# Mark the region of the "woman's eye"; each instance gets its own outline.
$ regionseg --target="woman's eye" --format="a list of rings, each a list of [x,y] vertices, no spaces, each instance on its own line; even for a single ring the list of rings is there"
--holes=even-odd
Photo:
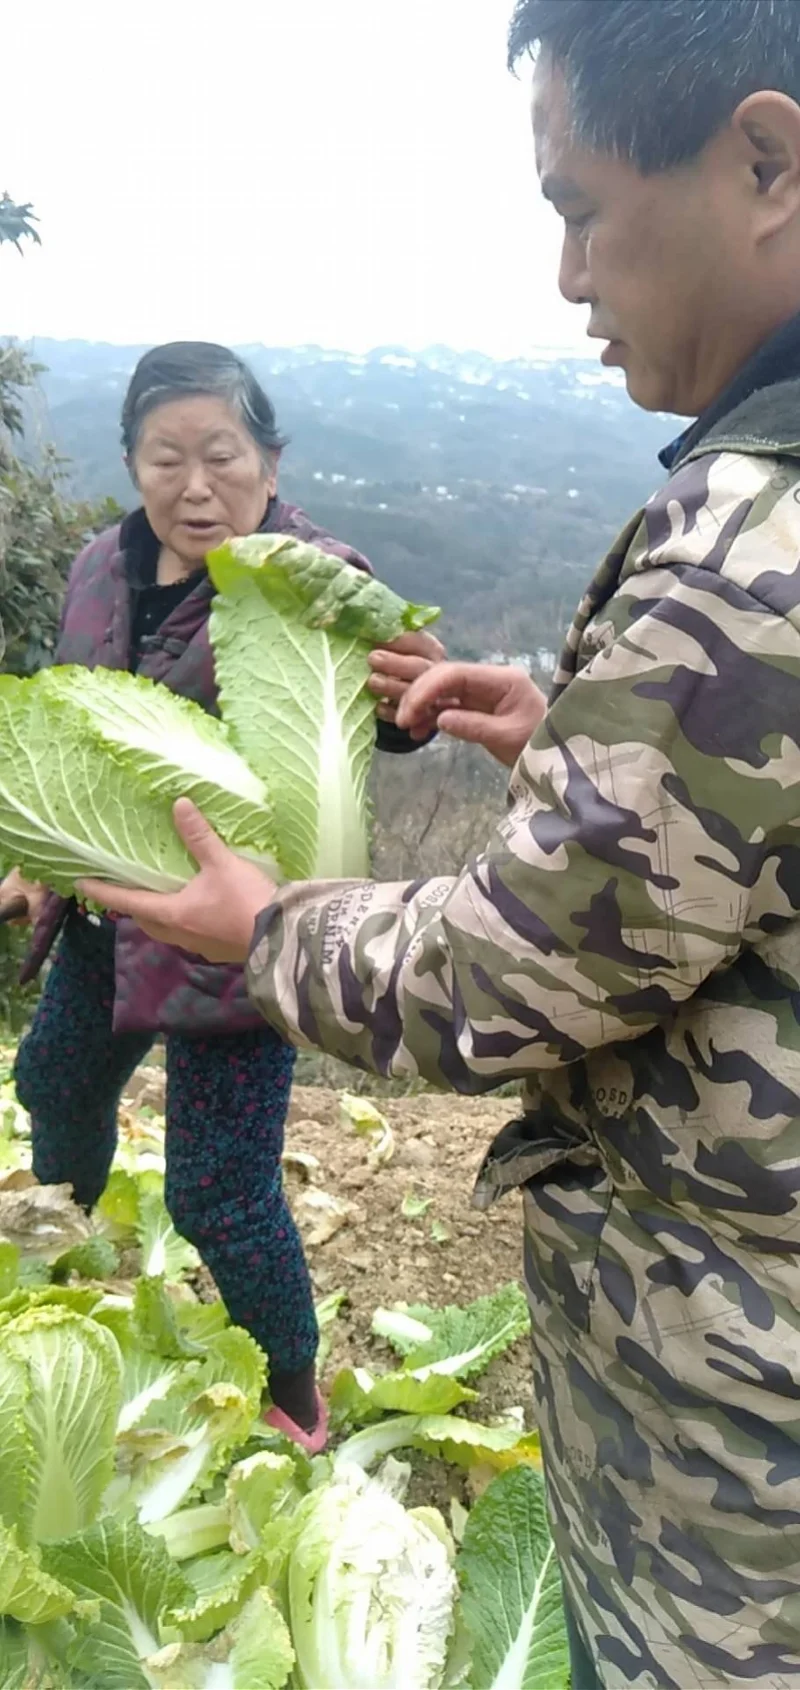
[[[211,464],[218,466],[223,466],[233,462],[233,454],[217,454],[209,460]]]

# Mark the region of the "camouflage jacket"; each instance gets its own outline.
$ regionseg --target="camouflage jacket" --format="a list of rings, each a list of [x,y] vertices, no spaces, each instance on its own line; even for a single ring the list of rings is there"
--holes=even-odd
[[[234,1033],[264,1026],[248,996],[242,968],[209,964],[151,940],[127,919],[116,926],[114,1026],[116,1031]],[[89,542],[73,564],[63,610],[56,662],[113,669],[128,668],[131,657],[132,603],[135,591],[129,565],[143,527],[156,544],[142,511]],[[168,615],[150,639],[137,671],[215,713],[217,694],[208,624],[214,589],[205,573],[192,591]],[[369,573],[371,564],[359,553],[315,525],[301,509],[273,499],[261,530],[293,534],[316,545]],[[47,899],[22,970],[22,981],[34,979],[59,933],[69,906],[67,901],[54,894]],[[393,752],[414,749],[414,742],[389,724],[379,723],[378,745]]]
[[[524,1187],[526,1272],[532,1312],[535,1388],[556,1540],[570,1597],[605,1686],[800,1686],[800,346],[797,378],[746,400],[684,451],[666,485],[631,523],[599,571],[573,622],[547,716],[512,773],[509,810],[485,848],[458,877],[413,884],[290,887],[260,921],[250,965],[251,992],[268,1021],[285,1035],[387,1075],[416,1077],[469,1094],[520,1078],[525,1112],[496,1143],[477,1184],[481,1206],[510,1186]]]

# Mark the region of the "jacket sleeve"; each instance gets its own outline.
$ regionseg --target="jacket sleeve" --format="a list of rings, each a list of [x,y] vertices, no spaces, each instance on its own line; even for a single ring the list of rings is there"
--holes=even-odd
[[[290,886],[261,917],[250,965],[251,992],[267,1020],[285,1036],[386,1075],[415,1076],[467,1092],[570,1063],[597,1046],[636,1037],[666,1017],[741,950],[794,917],[800,905],[799,827],[800,634],[756,595],[755,574],[765,581],[794,567],[795,551],[761,531],[752,592],[725,573],[683,562],[683,548],[662,548],[657,569],[646,556],[603,610],[613,628],[609,643],[561,693],[513,772],[510,808],[485,849],[458,877],[407,885]]]
[[[262,918],[250,966],[251,990],[266,1019],[285,1036],[387,1075],[411,1075],[468,1092],[577,1060],[594,1047],[637,1036],[668,1015],[741,949],[794,915],[800,902],[800,856],[796,818],[800,755],[786,724],[800,720],[800,640],[787,623],[750,601],[712,622],[710,603],[696,626],[680,630],[680,614],[699,593],[675,581],[665,595],[660,571],[637,581],[642,616],[568,687],[526,750],[513,776],[511,809],[483,852],[456,878],[407,885],[288,888]]]

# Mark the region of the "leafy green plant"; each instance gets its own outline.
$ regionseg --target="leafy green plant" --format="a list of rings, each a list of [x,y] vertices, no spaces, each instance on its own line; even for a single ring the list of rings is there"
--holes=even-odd
[[[538,1437],[524,1432],[520,1411],[490,1425],[483,1421],[473,1379],[520,1334],[525,1304],[515,1285],[466,1307],[378,1310],[374,1328],[400,1351],[402,1362],[384,1374],[359,1366],[340,1369],[330,1388],[335,1447],[314,1461],[263,1423],[267,1362],[249,1334],[231,1326],[221,1301],[200,1302],[191,1285],[195,1254],[172,1230],[163,1203],[164,1125],[153,1113],[128,1124],[95,1227],[81,1213],[79,1237],[61,1252],[36,1232],[0,1244],[0,1682],[5,1690],[285,1690],[353,1690],[394,1686],[416,1690],[567,1690],[568,1672],[559,1579],[547,1526]],[[408,1451],[419,1466],[429,1455],[452,1466],[454,1491],[467,1468],[480,1488],[495,1475],[471,1510],[454,1506],[452,1535],[436,1507],[407,1507]],[[0,1064],[0,1089],[9,1169],[27,1169],[29,1127]],[[73,1228],[70,1202],[57,1188],[28,1188],[23,1180],[19,1198],[38,1190],[67,1238]],[[320,1319],[329,1331],[344,1295],[337,1290],[320,1304]]]
[[[42,370],[17,344],[0,344],[0,666],[6,673],[29,675],[52,660],[69,566],[90,537],[117,520],[122,513],[113,501],[79,502],[69,496],[66,464],[52,448],[23,456],[19,447],[25,424],[27,399]],[[27,942],[25,933],[4,927],[0,932],[0,1024],[14,1034],[20,1032],[38,997],[38,987],[19,988],[18,973]],[[11,243],[21,252],[23,240],[41,244],[31,205],[17,203],[5,192],[0,197],[0,244]]]
[[[434,621],[437,610],[406,603],[382,583],[310,546],[284,536],[256,536],[230,542],[209,556],[208,567],[217,590],[210,625],[220,691],[220,707],[235,744],[268,787],[274,811],[281,866],[289,880],[368,874],[367,786],[375,736],[374,700],[366,690],[369,649]]]
[[[391,639],[407,626],[418,626],[435,613],[404,605],[391,591],[348,565],[284,536],[258,536],[212,553],[208,563],[218,591],[211,623],[223,721],[210,717],[199,706],[150,681],[128,674],[60,666],[26,680],[0,675],[0,859],[67,896],[82,873],[163,891],[177,889],[191,877],[194,867],[173,826],[172,809],[178,796],[192,797],[231,848],[262,865],[275,877],[366,873],[368,862],[366,783],[374,742],[374,702],[366,689],[368,648],[376,638]]]
[[[29,239],[39,246],[41,242],[38,232],[34,226],[37,221],[31,204],[16,204],[6,190],[0,196],[0,243],[11,242],[21,254],[21,239]]]
[[[408,1511],[399,1500],[406,1479],[401,1470],[371,1481],[362,1470],[339,1468],[330,1484],[313,1493],[301,1507],[299,1531],[288,1564],[288,1609],[297,1663],[297,1690],[324,1690],[330,1686],[350,1686],[354,1690],[392,1690],[401,1684],[420,1690],[438,1690],[443,1683],[455,1617],[456,1579],[453,1548],[443,1520],[432,1511]]]
[[[540,1476],[522,1465],[500,1476],[475,1505],[468,1516],[458,1562],[462,1593],[462,1616],[470,1641],[470,1687],[477,1690],[552,1690],[569,1682],[569,1657],[559,1572],[547,1521],[544,1494]]]
[[[453,1305],[440,1309],[419,1305],[398,1304],[391,1309],[377,1309],[372,1322],[372,1333],[387,1340],[404,1358],[404,1366],[413,1372],[425,1367],[460,1379],[482,1373],[493,1359],[529,1332],[529,1313],[526,1299],[518,1284],[512,1282],[464,1307]]]

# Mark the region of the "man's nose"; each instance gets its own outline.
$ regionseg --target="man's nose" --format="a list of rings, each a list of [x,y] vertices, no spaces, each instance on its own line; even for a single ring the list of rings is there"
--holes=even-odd
[[[567,302],[578,305],[595,304],[588,268],[584,242],[570,231],[566,231],[564,238],[559,269],[558,283],[560,292]]]

